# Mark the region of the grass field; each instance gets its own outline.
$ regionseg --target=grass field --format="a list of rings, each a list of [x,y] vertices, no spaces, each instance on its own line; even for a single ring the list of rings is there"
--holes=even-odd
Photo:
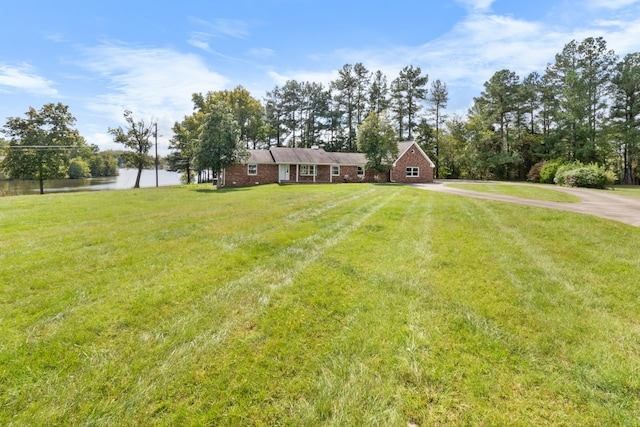
[[[614,190],[615,194],[629,197],[637,198],[640,198],[640,186],[631,186],[619,185],[621,186],[617,186],[613,187],[613,192]]]
[[[397,185],[346,185],[273,186],[217,191],[205,186],[0,198],[0,425],[302,425],[369,426],[493,425],[640,426],[640,229],[589,216],[429,192]]]

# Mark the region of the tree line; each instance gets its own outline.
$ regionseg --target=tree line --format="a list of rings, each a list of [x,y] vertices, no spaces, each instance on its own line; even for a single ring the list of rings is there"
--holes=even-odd
[[[338,72],[338,77],[328,85],[290,80],[268,92],[261,102],[243,88],[193,95],[194,113],[175,125],[172,142],[174,167],[181,170],[190,169],[189,160],[208,106],[218,101],[225,104],[240,127],[240,139],[246,148],[267,148],[271,146],[307,147],[320,146],[329,151],[358,151],[358,130],[368,115],[373,113],[390,121],[397,140],[415,139],[436,163],[435,177],[522,180],[537,180],[536,172],[546,163],[589,165],[614,173],[619,183],[638,184],[638,166],[640,155],[640,53],[631,53],[620,59],[602,38],[589,37],[580,42],[574,40],[566,44],[544,71],[534,71],[523,77],[508,69],[498,70],[484,85],[484,90],[476,97],[465,117],[444,115],[448,100],[447,84],[437,79],[428,86],[428,75],[412,65],[404,67],[391,83],[381,71],[371,72],[361,63],[344,65]]]
[[[195,153],[199,146],[202,128],[213,105],[221,105],[229,111],[238,126],[239,140],[245,149],[258,149],[279,146],[308,148],[321,145],[326,151],[358,152],[358,129],[370,114],[375,114],[392,123],[395,139],[402,140],[416,137],[426,139],[434,134],[432,126],[439,130],[445,117],[442,113],[448,101],[448,86],[439,80],[433,81],[429,92],[428,84],[429,78],[420,68],[409,65],[403,68],[391,82],[381,71],[370,72],[362,63],[344,65],[338,72],[338,77],[327,86],[316,82],[299,82],[291,79],[281,86],[277,85],[260,102],[241,86],[228,90],[193,94],[194,113],[174,125],[171,143],[172,153],[168,159],[172,169],[185,172],[187,183],[193,171],[198,169]],[[437,137],[434,150],[437,155]]]
[[[545,162],[591,164],[615,172],[620,183],[638,184],[638,162],[640,158],[640,53],[631,53],[620,59],[607,45],[603,38],[587,38],[580,42],[574,40],[567,44],[542,73],[534,71],[522,78],[509,69],[498,70],[484,85],[484,91],[476,98],[466,118],[454,117],[446,123],[444,151],[441,155],[442,174],[457,177],[488,178],[525,180]]]
[[[95,177],[117,175],[118,160],[108,152],[101,152],[96,145],[89,145],[74,127],[76,119],[69,111],[69,107],[60,103],[48,103],[38,110],[32,107],[25,113],[25,117],[9,117],[1,132],[8,136],[9,140],[0,140],[0,146],[4,155],[0,164],[0,170],[10,179],[35,179],[39,181],[40,194],[44,194],[44,181],[51,179]]]
[[[640,158],[640,53],[631,53],[620,59],[602,37],[569,42],[543,72],[534,71],[522,78],[508,68],[495,72],[464,117],[445,115],[449,96],[447,84],[438,79],[429,84],[429,76],[418,67],[407,65],[391,81],[380,71],[371,72],[362,63],[346,64],[338,71],[337,78],[328,84],[291,80],[267,92],[262,100],[255,99],[242,85],[233,89],[192,94],[193,113],[174,125],[168,160],[169,169],[184,172],[186,182],[190,182],[193,173],[204,170],[219,171],[232,162],[247,157],[246,149],[263,149],[273,146],[305,147],[320,146],[329,151],[370,151],[376,168],[384,151],[358,135],[362,133],[374,141],[375,132],[382,133],[388,149],[388,140],[415,139],[436,164],[435,177],[484,179],[537,180],[544,165],[590,165],[614,173],[621,183],[638,183],[638,165]],[[0,165],[10,177],[52,178],[68,172],[69,150],[76,154],[74,173],[94,175],[99,163],[97,147],[88,146],[73,127],[74,119],[63,104],[47,104],[39,112],[31,107],[24,118],[9,118],[2,131],[8,138],[9,151]],[[115,142],[121,143],[128,149],[120,156],[140,171],[152,163],[148,153],[153,144],[151,124],[134,120],[131,111],[125,111],[126,127],[108,128]],[[46,148],[53,145],[64,145],[68,151]],[[22,144],[24,149],[11,149]]]

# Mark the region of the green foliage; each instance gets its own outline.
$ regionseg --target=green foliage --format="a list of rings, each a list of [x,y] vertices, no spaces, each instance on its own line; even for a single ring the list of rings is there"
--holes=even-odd
[[[556,160],[546,161],[543,166],[540,170],[539,175],[539,182],[549,184],[555,183],[555,178],[559,168],[566,163],[561,159],[554,159]]]
[[[67,173],[68,177],[72,179],[88,178],[92,176],[90,168],[88,164],[81,158],[75,158],[71,159]]]
[[[225,90],[213,92],[209,92],[203,96],[201,93],[193,94],[192,99],[197,110],[206,113],[210,105],[220,102],[224,103],[232,115],[238,126],[239,132],[239,139],[246,147],[255,149],[261,141],[264,126],[263,107],[261,103],[250,95],[249,91],[241,86],[238,86],[232,90]],[[186,123],[187,137],[192,133],[192,128]],[[177,135],[181,134],[174,127],[174,131]]]
[[[118,161],[117,157],[113,151],[100,152],[98,145],[87,145],[83,140],[80,146],[73,149],[70,156],[71,160],[76,159],[82,160],[89,168],[91,177],[118,176]],[[73,174],[74,175],[81,173],[78,168]],[[87,175],[77,177],[89,177]]]
[[[9,141],[6,140],[2,138],[0,138],[0,158],[1,159],[5,156],[7,147],[9,146]],[[5,171],[2,167],[2,163],[1,160],[0,161],[0,179],[4,179],[9,177],[8,176]]]
[[[168,168],[170,171],[183,172],[183,176],[187,178],[186,184],[191,183],[195,149],[197,145],[200,128],[205,118],[205,113],[201,110],[197,110],[191,116],[185,117],[181,123],[175,122],[173,129],[174,135],[170,142],[170,149],[174,151],[167,156]]]
[[[147,167],[153,165],[153,158],[148,154],[153,144],[151,138],[154,134],[154,124],[145,124],[144,120],[135,121],[131,111],[125,110],[124,115],[126,124],[125,127],[109,128],[108,131],[113,137],[115,142],[122,144],[131,151],[125,151],[122,155],[123,159],[130,165],[138,169],[138,174],[133,188],[139,188],[142,170]]]
[[[244,145],[239,139],[239,130],[238,125],[227,105],[222,102],[217,102],[209,105],[207,111],[204,123],[200,129],[199,139],[194,154],[194,164],[197,170],[204,170],[209,169],[216,173],[217,178],[221,176],[221,171],[234,164],[243,161],[249,156]],[[221,185],[220,179],[216,180],[217,186]]]
[[[368,161],[366,167],[377,172],[384,172],[390,170],[393,162],[398,157],[398,146],[394,130],[385,115],[379,116],[374,112],[370,112],[358,129],[357,145],[360,152],[364,153]]]
[[[118,176],[118,159],[113,153],[109,152],[101,152],[92,158],[89,165],[92,177],[101,177]]]
[[[39,180],[40,186],[40,193],[44,195],[44,180],[61,178],[65,178],[68,167],[69,155],[72,148],[79,146],[84,142],[77,132],[73,127],[76,120],[68,110],[68,105],[50,103],[45,105],[39,110],[35,110],[32,106],[26,114],[26,118],[8,118],[3,131],[9,138],[9,148],[0,166],[11,178],[31,178]]]
[[[423,75],[420,67],[416,67],[410,65],[403,68],[399,73],[398,77],[394,79],[391,86],[392,98],[392,111],[396,114],[397,128],[397,134],[402,141],[405,137],[404,131],[406,128],[408,138],[412,139],[413,131],[417,123],[416,118],[417,113],[421,110],[423,101],[427,100],[427,92],[428,74]]]
[[[615,174],[596,164],[585,165],[579,162],[564,165],[558,169],[555,178],[555,183],[560,185],[572,187],[598,188],[603,189],[611,185],[615,182],[616,178]]]
[[[612,107],[612,140],[617,152],[620,153],[622,166],[620,171],[621,181],[627,184],[637,184],[638,166],[640,162],[640,52],[627,54],[622,61],[617,64],[615,73],[612,79],[614,90],[614,103]]]

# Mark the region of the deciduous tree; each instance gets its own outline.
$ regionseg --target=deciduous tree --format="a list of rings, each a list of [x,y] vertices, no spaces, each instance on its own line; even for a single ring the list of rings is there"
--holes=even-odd
[[[187,117],[180,123],[176,122],[173,127],[174,136],[171,138],[169,148],[173,151],[168,158],[169,164],[169,169],[178,172],[184,172],[184,182],[190,185],[193,168],[194,154],[199,136],[199,129],[205,116],[204,112],[199,111]]]
[[[126,151],[123,156],[128,163],[135,166],[138,170],[134,188],[139,188],[141,175],[143,169],[153,164],[152,158],[148,155],[149,151],[153,145],[151,138],[154,134],[154,126],[152,123],[146,124],[143,120],[135,121],[131,111],[127,110],[124,113],[126,127],[109,128],[108,132],[113,135],[114,141],[122,144],[131,151]]]
[[[76,120],[70,112],[68,106],[58,103],[47,103],[40,110],[36,110],[32,107],[25,113],[26,117],[9,118],[2,131],[9,139],[9,146],[8,151],[1,165],[11,178],[34,178],[38,180],[40,185],[40,194],[44,194],[44,180],[64,178],[68,169],[69,153],[72,148],[78,146],[82,140],[77,131],[73,127]]]
[[[360,152],[364,153],[368,161],[367,168],[380,172],[385,172],[390,170],[393,162],[398,154],[398,147],[394,130],[392,125],[384,114],[380,116],[374,112],[370,112],[359,127],[358,132],[357,144]]]
[[[198,109],[202,111],[206,111],[208,105],[221,101],[225,103],[231,112],[238,125],[240,133],[239,137],[246,147],[255,149],[261,141],[264,126],[263,107],[260,101],[252,97],[249,91],[241,86],[238,86],[232,90],[225,90],[212,92],[208,92],[206,95],[194,94],[193,99]]]
[[[247,158],[248,153],[244,144],[239,140],[240,129],[232,114],[225,103],[219,102],[208,106],[205,120],[200,130],[198,143],[194,153],[195,165],[200,170],[211,169],[217,178],[216,183],[218,189],[221,185],[221,172],[230,166]]]

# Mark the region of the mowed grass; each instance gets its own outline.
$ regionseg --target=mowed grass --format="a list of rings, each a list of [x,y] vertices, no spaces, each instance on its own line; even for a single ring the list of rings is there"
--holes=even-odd
[[[640,186],[635,186],[619,185],[612,187],[614,192],[614,194],[628,197],[639,198],[640,200]]]
[[[333,425],[338,426],[527,425],[640,425],[640,229],[589,216],[429,192],[403,186],[352,184],[346,185],[271,186],[218,191],[202,186],[6,198],[0,199],[0,425]]]
[[[528,184],[527,185],[511,184],[481,183],[466,183],[462,184],[446,184],[447,186],[464,190],[503,195],[522,198],[555,202],[572,202],[570,203],[580,202],[580,198],[573,195],[554,190],[544,186]]]

